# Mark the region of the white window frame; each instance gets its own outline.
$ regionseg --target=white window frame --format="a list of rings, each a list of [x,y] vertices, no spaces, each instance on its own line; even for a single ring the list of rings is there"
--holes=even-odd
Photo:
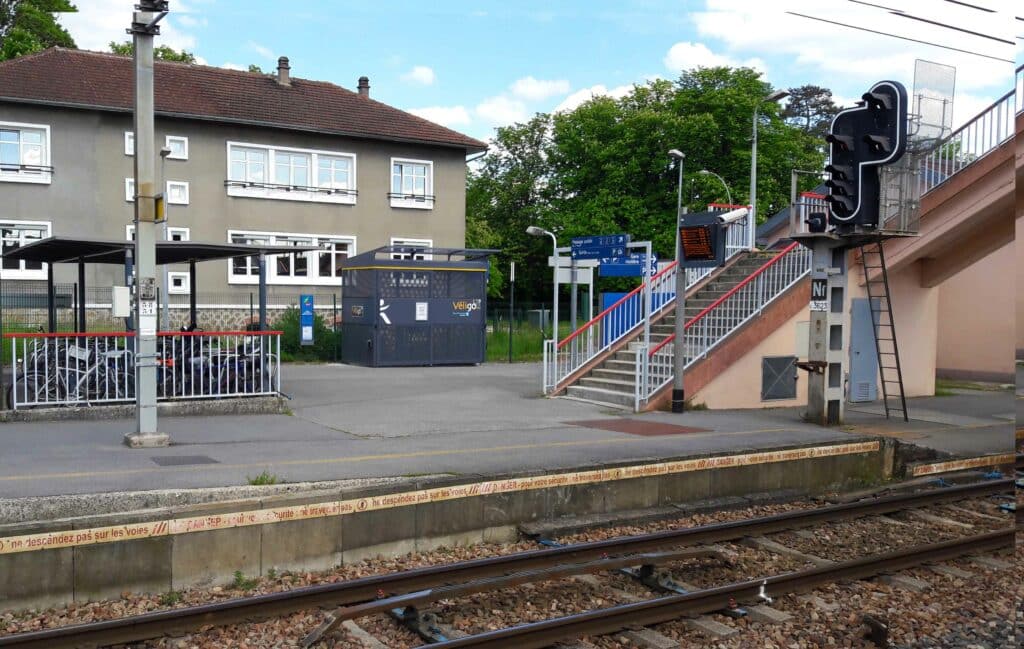
[[[52,166],[51,149],[51,133],[49,124],[38,124],[0,121],[0,129],[11,130],[35,130],[43,132],[43,158],[40,165],[45,167]],[[5,171],[0,168],[0,182],[8,182],[38,184],[52,184],[52,171],[28,171],[20,169],[16,171]]]
[[[190,271],[167,271],[167,294],[186,295],[190,293]],[[181,278],[183,281],[183,288],[178,288],[174,287],[173,278]]]
[[[341,277],[320,277],[319,272],[319,251],[310,251],[302,254],[307,256],[307,267],[309,274],[304,277],[297,277],[277,274],[276,255],[267,255],[267,285],[310,285],[341,286]],[[243,230],[229,229],[227,233],[227,243],[233,243],[236,235],[248,236],[267,240],[267,245],[276,245],[275,241],[277,237],[286,238],[309,238],[313,247],[323,242],[347,243],[349,247],[348,256],[353,258],[357,253],[357,237],[352,235],[323,234],[265,231]],[[235,274],[233,259],[228,259],[228,284],[254,285],[259,283],[258,273]]]
[[[357,201],[357,157],[355,153],[290,147],[229,140],[226,144],[227,172],[227,196],[351,205],[355,205]],[[325,190],[299,190],[273,186],[276,182],[276,152],[308,155],[310,162],[308,178],[312,188],[318,186],[319,155],[335,158],[348,158],[350,162],[350,189],[354,193],[329,193]],[[245,181],[234,181],[231,177],[231,155],[233,147],[264,150],[266,154],[265,183],[272,187],[244,186]]]
[[[46,280],[48,275],[47,264],[43,263],[41,269],[25,269],[25,260],[20,260],[19,269],[4,269],[0,263],[0,277],[5,280],[9,279],[22,280]],[[45,238],[51,236],[52,230],[52,221],[33,221],[25,220],[5,219],[0,221],[0,229],[9,228],[33,229],[43,231],[40,238]],[[24,246],[26,240],[23,233],[19,238],[19,243]],[[2,236],[0,236],[0,262],[2,261]]]
[[[168,205],[189,205],[190,199],[190,190],[189,183],[185,181],[167,181],[165,189],[165,199]],[[184,190],[184,201],[171,201],[171,189],[172,185],[183,186]]]
[[[134,131],[124,131],[124,154],[127,156],[134,156],[135,152]]]
[[[434,193],[434,161],[408,158],[392,157],[388,168],[387,184],[391,208],[407,208],[428,210],[433,209],[435,200]],[[393,196],[393,188],[394,168],[395,164],[410,164],[425,165],[427,170],[425,182],[425,198],[406,198]]]
[[[181,155],[169,154],[166,158],[173,160],[188,160],[189,154],[189,138],[185,136],[165,135],[165,147],[173,151],[171,145],[172,141],[179,141],[183,144],[182,148],[183,152]]]
[[[433,239],[416,239],[404,237],[392,237],[390,240],[390,245],[395,246],[415,246],[429,248],[433,248]],[[390,255],[392,259],[404,259],[408,258],[402,253],[394,252]],[[433,260],[433,254],[416,255],[419,259],[427,261]]]
[[[190,228],[178,226],[168,226],[167,231],[168,241],[174,241],[173,237],[176,233],[182,235],[181,241],[190,241]],[[134,224],[127,224],[125,227],[126,240],[130,241],[134,241],[134,232],[135,228]]]
[[[128,177],[130,178],[125,178],[125,202],[135,202],[135,197],[134,178]]]

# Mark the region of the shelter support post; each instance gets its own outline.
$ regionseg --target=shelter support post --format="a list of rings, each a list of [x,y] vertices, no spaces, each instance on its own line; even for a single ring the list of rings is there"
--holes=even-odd
[[[259,330],[262,331],[266,330],[267,304],[267,290],[266,255],[262,250],[258,255],[259,279]]]
[[[83,333],[87,331],[86,310],[86,285],[85,262],[81,257],[78,261],[77,307],[78,313],[76,332]]]
[[[190,310],[189,325],[191,329],[195,329],[198,325],[197,314],[197,287],[196,264],[195,260],[189,260],[189,306]]]
[[[54,264],[47,264],[47,309],[48,333],[55,333],[57,328],[56,315],[54,276]]]

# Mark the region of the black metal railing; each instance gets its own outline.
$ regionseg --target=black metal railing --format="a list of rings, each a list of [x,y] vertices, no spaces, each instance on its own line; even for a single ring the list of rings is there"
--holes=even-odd
[[[36,174],[51,174],[55,171],[53,166],[45,165],[8,164],[7,164],[0,164],[0,172],[10,172]]]
[[[408,200],[418,202],[432,202],[435,200],[435,196],[431,194],[400,193],[389,192],[388,197],[389,199]]]
[[[321,193],[329,195],[333,195],[358,196],[358,190],[338,188],[297,185],[233,180],[228,179],[224,181],[225,187],[254,188],[289,191],[299,191],[313,193]]]

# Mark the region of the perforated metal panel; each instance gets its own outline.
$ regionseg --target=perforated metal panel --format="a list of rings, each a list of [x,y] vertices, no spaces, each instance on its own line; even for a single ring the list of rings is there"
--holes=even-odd
[[[789,399],[795,399],[798,375],[796,364],[797,360],[796,356],[784,356],[780,357],[762,357],[762,376],[761,401]]]

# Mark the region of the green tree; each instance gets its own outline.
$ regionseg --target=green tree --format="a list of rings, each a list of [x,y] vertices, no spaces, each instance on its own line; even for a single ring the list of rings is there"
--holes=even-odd
[[[76,46],[70,34],[56,21],[55,13],[78,11],[70,0],[0,0],[0,61],[10,59],[56,46],[72,48]]]
[[[832,119],[840,110],[832,98],[832,92],[828,89],[818,86],[809,84],[789,89],[790,96],[786,105],[782,112],[782,117],[789,123],[799,127],[807,134],[815,138],[823,140],[828,131]]]
[[[196,62],[195,56],[191,53],[184,50],[178,51],[165,45],[154,47],[154,59],[159,60],[192,64]],[[134,47],[132,41],[126,41],[119,43],[113,41],[109,43],[110,51],[115,54],[126,56],[134,56]]]
[[[551,254],[551,240],[525,236],[526,226],[537,225],[556,233],[562,246],[572,236],[626,232],[636,240],[651,240],[655,251],[663,260],[673,257],[678,172],[666,152],[675,147],[685,153],[683,202],[693,211],[706,209],[707,203],[724,201],[727,194],[718,179],[697,173],[704,168],[723,177],[735,203],[748,201],[751,142],[751,115],[759,106],[758,213],[762,220],[788,204],[790,170],[820,168],[825,157],[813,136],[781,118],[777,104],[761,102],[774,89],[750,68],[712,67],[684,71],[676,81],[658,80],[635,86],[630,93],[619,99],[598,96],[573,110],[552,115],[539,114],[526,123],[498,129],[488,156],[467,181],[468,232],[479,229],[496,237],[503,269],[515,259],[524,300],[546,300],[551,275],[545,259]]]

